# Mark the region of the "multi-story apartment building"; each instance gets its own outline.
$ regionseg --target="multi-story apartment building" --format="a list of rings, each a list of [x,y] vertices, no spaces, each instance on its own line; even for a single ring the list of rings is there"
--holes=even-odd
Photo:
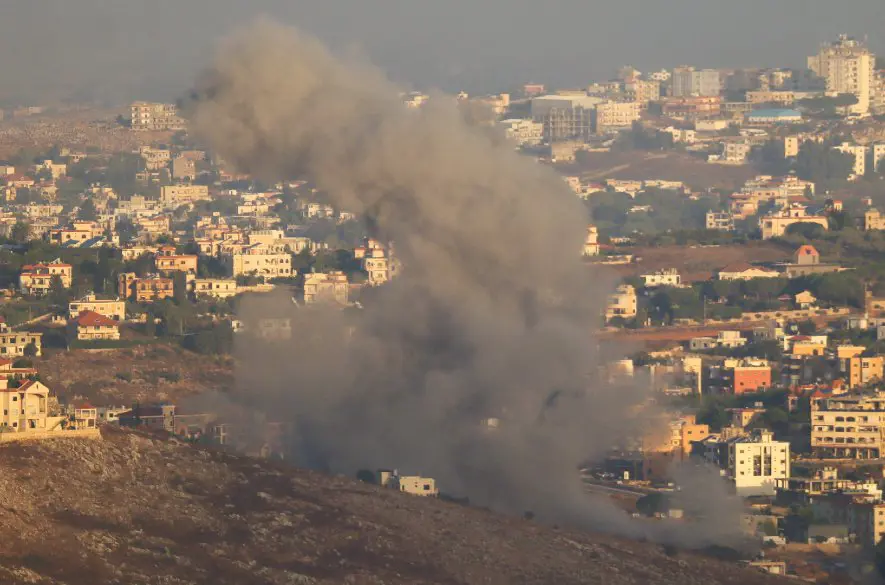
[[[643,109],[647,107],[649,102],[659,100],[661,96],[661,85],[659,81],[651,80],[642,80],[634,77],[625,81],[624,86],[625,91],[634,101],[638,102]]]
[[[786,231],[788,227],[797,223],[807,223],[819,225],[825,231],[829,229],[829,221],[828,217],[822,215],[816,216],[808,215],[805,207],[797,204],[761,217],[759,221],[762,232],[762,238],[765,239],[782,236]]]
[[[84,311],[69,321],[67,334],[69,340],[87,341],[108,340],[120,340],[120,334],[119,323],[115,320],[95,312],[91,311]]]
[[[24,331],[14,331],[8,327],[5,323],[0,323],[0,357],[20,357],[25,355],[25,349],[32,345],[36,350],[35,356],[42,355],[42,333],[36,333]]]
[[[198,279],[193,280],[192,291],[195,296],[205,295],[220,298],[228,298],[237,295],[237,284],[235,279]]]
[[[0,427],[5,432],[12,432],[21,433],[58,430],[64,417],[50,415],[50,400],[51,390],[40,382],[33,380],[27,380],[17,387],[10,389],[7,378],[1,378],[0,383]]]
[[[149,302],[174,297],[174,285],[172,279],[158,276],[151,276],[143,278],[139,277],[134,273],[120,273],[118,277],[118,295],[122,298],[129,299],[139,302]]]
[[[790,446],[788,442],[774,440],[772,432],[765,430],[759,430],[750,435],[731,440],[728,445],[728,476],[734,483],[738,496],[774,495],[776,480],[782,480],[790,477]]]
[[[850,106],[849,111],[856,114],[864,115],[869,113],[873,96],[875,73],[875,56],[864,43],[842,34],[836,42],[822,46],[818,54],[808,58],[808,68],[826,81],[826,91],[838,94],[853,94],[857,99],[857,104]]]
[[[848,523],[850,530],[855,536],[855,541],[868,549],[874,549],[885,538],[885,503],[872,501],[852,502],[848,509],[849,519]]]
[[[872,170],[885,174],[885,149],[885,143],[876,143],[871,146],[872,157],[871,158]]]
[[[587,233],[583,248],[583,256],[597,256],[600,252],[600,246],[598,240],[598,228],[593,225],[587,227]]]
[[[885,441],[885,393],[878,393],[871,395],[842,395],[811,401],[811,446],[813,455],[824,458],[878,459],[883,452],[882,448]]]
[[[185,180],[192,181],[196,178],[197,174],[196,165],[196,161],[189,157],[179,156],[172,160],[171,168],[172,170],[172,178],[177,181]]]
[[[876,209],[870,209],[864,213],[864,230],[868,231],[873,230],[881,230],[885,229],[885,217]]]
[[[245,248],[241,252],[232,254],[229,260],[233,276],[248,275],[260,276],[268,279],[273,278],[286,278],[296,276],[296,272],[292,269],[292,257],[290,253],[277,253],[268,251],[267,246],[259,244]]]
[[[721,377],[718,381],[720,392],[738,395],[746,393],[763,392],[771,388],[772,378],[770,364],[764,360],[744,359],[730,359],[725,361],[721,370]]]
[[[718,117],[722,110],[722,99],[718,96],[681,96],[679,97],[670,97],[662,101],[661,106],[661,113],[666,116],[675,118],[694,119],[708,117]]]
[[[346,274],[339,271],[333,271],[326,273],[315,273],[305,274],[304,279],[304,302],[308,304],[318,302],[333,302],[344,305],[348,303],[349,286]]]
[[[595,109],[593,118],[595,131],[598,135],[621,129],[631,127],[634,122],[640,119],[641,113],[641,104],[637,101],[627,101],[623,102],[613,101],[608,101],[597,104]]]
[[[69,318],[73,319],[81,313],[85,311],[93,312],[99,314],[116,321],[121,321],[125,320],[125,301],[119,299],[107,300],[98,299],[95,295],[90,294],[77,301],[71,301],[69,304]]]
[[[521,146],[525,145],[528,146],[538,145],[543,141],[544,127],[543,123],[526,119],[508,119],[497,122],[498,127],[503,130],[506,138]]]
[[[747,142],[741,141],[730,141],[724,143],[721,159],[726,162],[737,164],[742,164],[747,162],[749,155],[752,150],[752,145]]]
[[[864,176],[866,172],[867,146],[848,143],[841,144],[833,149],[853,157],[852,175],[848,179],[856,179]]]
[[[790,105],[795,102],[795,93],[791,91],[781,91],[759,90],[757,91],[750,91],[746,92],[746,101],[752,104],[771,104]]]
[[[368,276],[367,282],[371,285],[380,285],[390,280],[390,263],[388,258],[382,254],[367,256],[362,259],[362,264],[363,270],[367,272]]]
[[[158,236],[168,234],[171,230],[171,218],[167,215],[160,214],[155,216],[137,218],[135,221],[138,231],[139,237],[148,240],[155,238]]]
[[[155,257],[155,267],[157,272],[165,276],[168,276],[175,272],[183,272],[190,275],[196,275],[198,267],[198,256],[193,255],[176,254],[167,252],[159,254]]]
[[[671,90],[670,95],[674,97],[695,96],[718,96],[722,90],[722,84],[720,71],[711,69],[697,70],[692,67],[683,66],[674,68],[670,83]]]
[[[133,130],[143,131],[150,130],[176,130],[184,128],[184,121],[179,117],[176,105],[171,104],[144,102],[139,101],[134,103],[130,106],[131,118],[131,126]]]
[[[735,228],[734,216],[728,212],[715,212],[711,211],[706,213],[705,224],[706,229],[710,230],[733,231]]]
[[[142,146],[139,152],[144,162],[145,169],[152,171],[165,168],[169,165],[171,158],[171,152],[167,149],[159,149],[146,146]]]
[[[544,139],[549,142],[576,140],[585,141],[593,135],[593,121],[595,108],[599,103],[604,102],[604,98],[583,95],[554,95],[542,96],[532,99],[531,106],[531,116],[534,121],[542,123],[544,127]]]
[[[167,207],[175,207],[200,201],[210,199],[207,185],[182,184],[172,185],[162,186],[160,190],[160,203]]]
[[[53,277],[58,277],[61,283],[64,288],[69,288],[72,283],[72,265],[63,263],[59,260],[45,264],[27,265],[23,266],[19,278],[19,285],[22,293],[28,295],[44,295],[50,291]]]
[[[847,383],[849,388],[854,388],[867,385],[882,380],[885,369],[885,357],[881,356],[871,356],[867,357],[859,356],[855,356],[846,359],[845,364],[847,372]]]
[[[630,285],[619,285],[613,294],[609,295],[605,316],[607,322],[616,317],[626,319],[630,319],[636,316],[637,312],[637,295],[634,287]]]

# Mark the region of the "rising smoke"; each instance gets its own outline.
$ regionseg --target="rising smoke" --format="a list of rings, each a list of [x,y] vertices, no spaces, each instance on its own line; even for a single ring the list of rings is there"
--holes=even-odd
[[[607,284],[604,276],[581,265],[579,254],[586,228],[586,210],[553,172],[526,159],[465,120],[449,98],[437,96],[419,111],[406,110],[398,98],[398,90],[371,66],[335,57],[316,41],[285,27],[262,22],[229,39],[196,91],[191,116],[193,127],[224,159],[241,170],[269,180],[308,178],[341,209],[362,214],[378,239],[393,242],[404,268],[395,280],[373,292],[360,311],[297,308],[282,295],[245,302],[242,316],[247,325],[266,315],[291,319],[292,341],[269,344],[242,343],[237,347],[243,362],[234,399],[294,423],[297,463],[352,475],[359,468],[398,467],[403,473],[433,475],[445,491],[470,497],[471,502],[514,513],[531,510],[547,521],[585,526],[639,536],[649,527],[626,521],[626,514],[584,493],[576,468],[639,433],[646,422],[639,407],[646,398],[639,389],[608,384],[599,379],[599,349],[594,337]],[[482,423],[487,418],[501,419],[495,430]],[[709,535],[694,527],[692,533],[702,539]]]

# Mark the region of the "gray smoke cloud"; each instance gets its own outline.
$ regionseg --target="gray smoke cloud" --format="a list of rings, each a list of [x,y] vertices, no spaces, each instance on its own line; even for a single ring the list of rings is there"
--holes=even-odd
[[[347,474],[361,468],[397,467],[404,473],[433,476],[445,492],[469,496],[471,502],[516,514],[530,509],[542,519],[644,537],[652,527],[630,521],[623,512],[585,493],[576,468],[649,429],[644,391],[600,379],[600,350],[594,338],[609,278],[581,264],[579,254],[587,224],[585,209],[552,171],[524,158],[467,121],[450,98],[436,96],[421,110],[407,110],[398,99],[398,88],[367,64],[334,56],[316,41],[289,28],[261,22],[228,39],[196,91],[190,115],[194,131],[237,168],[268,180],[307,178],[338,207],[364,216],[374,236],[393,243],[404,267],[396,279],[372,292],[361,310],[343,311],[320,307],[298,308],[285,295],[244,301],[241,318],[249,325],[265,317],[290,320],[292,339],[265,344],[252,340],[237,345],[242,366],[233,400],[294,423],[296,463]],[[695,527],[666,539],[683,539],[691,533],[701,545],[710,534]],[[499,427],[490,430],[484,419],[500,418]]]

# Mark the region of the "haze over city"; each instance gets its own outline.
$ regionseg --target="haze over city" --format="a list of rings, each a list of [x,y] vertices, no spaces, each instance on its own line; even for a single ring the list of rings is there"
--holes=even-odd
[[[868,585],[885,582],[885,46],[885,4],[878,2],[823,3],[816,0],[607,2],[423,2],[8,0],[0,9],[0,407],[0,584],[387,585],[761,585],[791,582]]]
[[[115,0],[11,0],[0,5],[0,47],[8,80],[0,90],[0,99],[18,106],[45,97],[123,102],[137,98],[170,100],[179,97],[197,70],[206,63],[219,38],[261,14],[310,31],[340,52],[353,48],[366,54],[395,80],[421,89],[440,88],[449,91],[489,92],[505,90],[524,80],[569,87],[611,77],[619,65],[631,64],[643,70],[686,64],[702,67],[801,67],[808,50],[846,30],[859,37],[869,34],[873,50],[885,54],[885,41],[877,34],[885,21],[885,4],[878,0],[746,0],[739,2],[710,2],[702,0],[646,1],[558,0],[539,2],[500,0],[432,2],[426,0],[355,2],[347,0],[182,0]]]

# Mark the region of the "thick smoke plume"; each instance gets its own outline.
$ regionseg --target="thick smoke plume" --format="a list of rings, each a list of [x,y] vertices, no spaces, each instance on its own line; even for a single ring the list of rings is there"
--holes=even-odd
[[[360,311],[297,307],[282,297],[245,303],[243,318],[247,325],[262,316],[291,319],[291,341],[239,344],[243,366],[235,399],[294,424],[297,463],[348,474],[360,468],[397,467],[404,473],[434,476],[444,491],[469,496],[471,502],[515,513],[531,510],[545,520],[642,535],[649,527],[628,521],[625,514],[585,493],[576,468],[642,431],[644,395],[637,390],[600,381],[598,351],[594,336],[606,287],[603,276],[582,265],[579,255],[586,228],[586,211],[553,172],[520,156],[466,121],[450,99],[436,97],[420,110],[407,110],[398,99],[398,89],[371,67],[335,57],[314,40],[287,28],[261,22],[227,41],[196,93],[191,117],[195,130],[227,161],[266,180],[309,178],[339,208],[365,216],[374,236],[393,243],[404,268],[396,279],[373,292]],[[501,420],[496,429],[483,423],[489,417]]]

